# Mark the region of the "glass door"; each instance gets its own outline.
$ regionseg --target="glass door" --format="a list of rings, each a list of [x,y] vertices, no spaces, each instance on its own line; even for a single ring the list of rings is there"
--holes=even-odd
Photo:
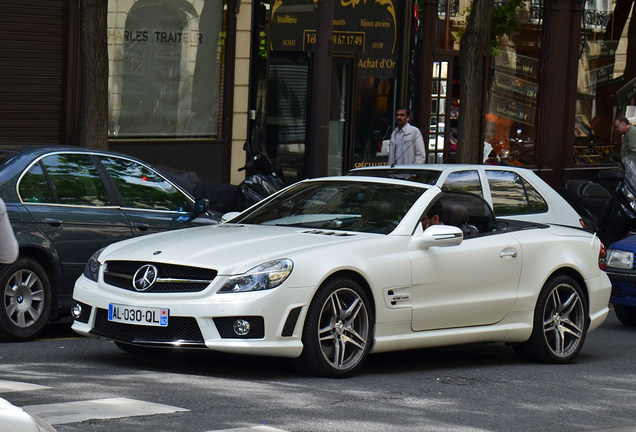
[[[334,57],[332,61],[332,68],[329,123],[328,176],[338,176],[343,174],[344,170],[344,161],[343,159],[345,144],[349,139],[352,121],[352,111],[351,106],[353,91],[353,62],[352,58],[346,57]]]

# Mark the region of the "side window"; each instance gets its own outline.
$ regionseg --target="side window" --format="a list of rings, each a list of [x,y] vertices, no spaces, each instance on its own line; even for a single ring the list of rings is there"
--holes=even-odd
[[[55,203],[55,200],[45,176],[40,164],[38,163],[33,166],[21,179],[19,187],[19,192],[21,199],[24,203]]]
[[[458,171],[450,173],[442,186],[442,190],[446,191],[461,192],[467,192],[482,196],[483,196],[481,184],[477,170],[469,170],[465,171]]]
[[[99,157],[116,186],[126,207],[138,209],[159,210],[185,212],[189,211],[189,206],[185,196],[162,177],[150,169],[140,164],[130,160],[108,157]]]
[[[109,199],[102,181],[89,155],[81,154],[57,154],[43,158],[42,162],[52,182],[59,203],[70,205],[103,206],[108,205]]]
[[[530,213],[529,205],[522,178],[518,174],[508,171],[490,170],[486,170],[493,203],[493,209],[496,216],[527,214]]]
[[[548,211],[548,206],[546,202],[539,192],[531,185],[526,180],[522,178],[522,181],[528,196],[528,200],[530,208],[528,212],[533,214],[537,213],[544,213]]]

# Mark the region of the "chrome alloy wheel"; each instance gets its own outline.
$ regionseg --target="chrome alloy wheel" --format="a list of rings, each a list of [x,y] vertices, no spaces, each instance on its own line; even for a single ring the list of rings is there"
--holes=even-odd
[[[369,342],[370,326],[368,311],[363,299],[353,290],[349,288],[340,288],[329,295],[321,309],[318,333],[318,338],[322,355],[332,368],[339,370],[346,370],[357,364],[366,352],[366,347]]]
[[[562,283],[555,286],[549,294],[544,307],[543,316],[543,333],[547,346],[554,355],[558,357],[567,357],[577,350],[584,336],[585,315],[584,304],[578,292],[572,285],[566,283]]]
[[[33,271],[26,269],[21,269],[12,274],[8,280],[4,290],[4,307],[7,316],[14,325],[20,328],[26,328],[32,326],[40,317],[44,309],[45,303],[45,295],[41,280]]]

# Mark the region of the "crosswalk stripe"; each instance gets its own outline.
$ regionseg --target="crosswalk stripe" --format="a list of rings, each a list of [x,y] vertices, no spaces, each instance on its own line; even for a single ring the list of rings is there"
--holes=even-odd
[[[206,432],[264,432],[288,432],[286,431],[266,426],[255,426],[253,427],[247,427],[228,429],[209,431]]]
[[[147,415],[164,414],[176,412],[184,412],[190,410],[177,407],[125,398],[110,398],[105,399],[49,404],[25,406],[21,408],[28,413],[36,415],[49,423],[53,425],[58,424],[79,422],[89,420],[98,420]]]
[[[4,393],[24,391],[38,390],[50,388],[45,386],[37,385],[28,383],[16,382],[14,381],[0,380],[0,393]]]

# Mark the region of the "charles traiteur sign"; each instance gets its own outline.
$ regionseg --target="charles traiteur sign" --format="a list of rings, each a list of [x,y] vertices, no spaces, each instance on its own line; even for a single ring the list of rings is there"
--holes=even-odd
[[[394,78],[396,72],[398,56],[397,35],[397,13],[393,0],[335,0],[334,7],[333,34],[333,45],[334,53],[356,54],[357,60],[358,77]],[[271,51],[299,51],[304,52],[313,51],[316,41],[316,20],[317,3],[313,0],[276,0],[272,8],[269,39]]]

